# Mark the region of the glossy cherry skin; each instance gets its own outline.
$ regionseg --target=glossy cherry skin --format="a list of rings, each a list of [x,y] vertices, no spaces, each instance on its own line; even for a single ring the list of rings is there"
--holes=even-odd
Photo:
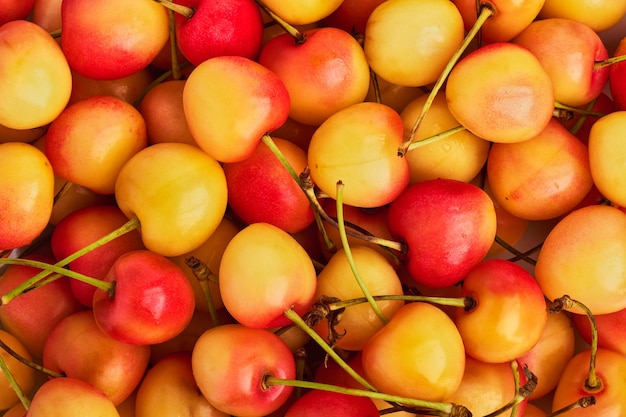
[[[218,409],[231,415],[250,416],[267,415],[282,406],[294,389],[288,386],[263,386],[264,378],[269,375],[279,378],[291,379],[295,378],[295,363],[292,352],[277,336],[268,330],[251,328],[238,324],[227,324],[207,330],[198,340],[192,353],[192,364],[193,374],[200,390],[208,401]]]
[[[515,263],[506,260],[492,259],[477,264],[464,279],[462,295],[472,297],[477,304],[470,310],[458,309],[455,318],[455,322],[463,339],[467,354],[484,362],[498,363],[507,362],[517,358],[530,350],[540,338],[547,321],[546,303],[541,289],[531,274]]]
[[[182,332],[191,320],[195,307],[195,299],[193,290],[187,278],[180,268],[167,258],[147,250],[139,250],[125,253],[117,259],[104,280],[116,284],[112,297],[101,289],[95,293],[93,299],[93,309],[97,324],[106,333],[116,339],[127,343],[140,344],[153,344],[163,342]]]

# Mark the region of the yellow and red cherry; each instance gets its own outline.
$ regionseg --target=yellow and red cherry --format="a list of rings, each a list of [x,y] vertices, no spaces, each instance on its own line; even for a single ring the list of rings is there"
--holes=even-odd
[[[569,213],[565,216],[551,229],[544,242],[538,256],[534,274],[537,281],[546,297],[551,300],[567,295],[579,301],[589,308],[593,314],[606,314],[626,308],[626,301],[622,295],[626,290],[626,214],[618,208],[604,205],[590,205]],[[580,314],[580,309],[573,307],[567,309]]]
[[[194,68],[187,80],[183,92],[183,106],[186,120],[192,135],[200,148],[220,162],[236,162],[248,158],[253,152],[263,135],[276,129],[285,122],[289,114],[289,94],[284,84],[277,75],[257,62],[247,58],[234,56],[222,56],[209,59]]]
[[[608,58],[609,54],[600,36],[587,25],[573,20],[558,18],[535,20],[512,40],[516,44],[526,47],[537,57],[550,76],[554,90],[554,99],[560,103],[574,107],[585,105],[599,96],[606,85],[609,75],[609,67],[604,66],[597,68],[595,64]],[[566,42],[567,48],[562,47]]]
[[[585,145],[553,118],[537,136],[521,142],[513,143],[493,143],[487,161],[487,175],[493,196],[504,209],[515,216],[530,220],[546,220],[567,214],[579,204],[590,191],[594,183],[589,164],[589,153]]]
[[[345,186],[343,194],[343,203],[357,207],[370,208],[383,206],[394,200],[409,183],[409,167],[406,159],[397,157],[397,150],[403,139],[403,127],[402,120],[397,112],[385,105],[373,102],[363,102],[348,107],[332,115],[316,130],[309,145],[308,154],[308,164],[313,182],[326,194],[333,198],[337,197],[337,182],[341,181]]]
[[[105,333],[117,340],[130,344],[149,345],[167,341],[182,332],[191,320],[195,307],[195,299],[193,290],[186,276],[178,266],[165,257],[147,250],[137,250],[120,255],[103,280],[114,285],[111,294],[106,291],[97,291],[93,297],[93,312],[98,327]]]
[[[370,66],[375,73],[391,83],[407,86],[424,86],[436,81],[450,59],[462,44],[464,36],[464,30],[462,17],[454,3],[443,0],[387,0],[373,10],[366,24],[364,44],[365,55]]]
[[[386,393],[431,401],[441,401],[453,394],[461,383],[465,366],[465,353],[461,337],[451,318],[436,306],[426,303],[414,302],[402,306],[385,326],[369,339],[361,351],[364,376],[379,390]]]
[[[72,87],[71,71],[64,53],[56,42],[43,28],[27,20],[16,20],[2,25],[0,32],[0,89],[2,93],[0,100],[0,125],[15,129],[33,129],[49,124],[62,112],[69,100]]]
[[[281,407],[291,395],[293,388],[288,386],[266,386],[264,382],[268,376],[284,379],[294,379],[296,375],[296,367],[293,354],[280,338],[270,331],[263,329],[250,328],[240,324],[226,324],[209,329],[197,340],[192,353],[192,365],[193,375],[199,389],[210,404],[228,415],[247,416],[267,415]]]
[[[224,305],[229,312],[240,324],[255,328],[271,328],[291,324],[291,320],[284,316],[285,311],[292,307],[299,316],[304,314],[312,307],[316,286],[316,272],[312,262],[304,248],[289,234],[283,230],[268,223],[254,223],[244,228],[231,239],[223,253],[219,271],[219,287]]]
[[[281,19],[292,25],[305,25],[315,23],[326,17],[336,10],[341,4],[343,0],[294,0],[287,2],[280,0],[265,0],[263,3],[275,14]]]
[[[289,93],[290,101],[290,118],[308,125],[318,126],[329,117],[338,111],[364,100],[369,88],[370,72],[362,47],[350,33],[333,27],[314,28],[303,33],[307,41],[297,45],[290,34],[284,33],[273,38],[264,45],[259,57],[259,63],[275,73],[284,83]]]
[[[440,288],[456,284],[462,280],[472,268],[482,260],[489,250],[494,240],[497,226],[497,220],[493,202],[487,193],[475,185],[456,180],[442,179],[435,179],[419,182],[408,187],[390,204],[388,214],[388,225],[391,235],[407,244],[407,271],[416,282],[429,287]]]
[[[566,0],[545,0],[538,17],[541,19],[552,18],[564,18],[580,22],[587,25],[596,32],[602,32],[616,26],[626,13],[626,1],[622,0],[605,0],[583,1],[573,4]]]
[[[541,289],[531,274],[520,266],[508,260],[492,259],[477,264],[464,278],[462,296],[474,298],[476,305],[469,309],[458,309],[453,319],[462,337],[467,354],[483,362],[502,363],[516,359],[525,354],[539,341],[547,321],[546,303]]]
[[[115,187],[115,195],[118,206],[129,218],[136,216],[141,224],[141,234],[144,245],[150,250],[165,256],[175,256],[191,251],[206,241],[219,225],[224,215],[227,204],[227,186],[222,167],[216,160],[195,146],[179,143],[162,143],[150,146],[135,154],[124,166],[118,176]]]
[[[108,195],[114,193],[118,174],[127,161],[138,152],[148,145],[145,122],[139,111],[130,104],[113,96],[95,96],[78,102],[66,108],[51,124],[46,135],[45,146],[46,154],[56,174],[70,182],[84,186],[99,194]]]
[[[284,417],[313,417],[323,415],[326,417],[351,417],[355,416],[364,417],[376,417],[380,416],[378,409],[372,399],[368,398],[321,390],[312,390],[299,397],[288,409]]]
[[[551,79],[539,61],[528,49],[510,42],[496,42],[472,51],[458,62],[449,74],[446,86],[446,97],[450,111],[460,124],[478,136],[495,143],[512,143],[527,140],[539,134],[551,120],[554,108],[554,94]]]
[[[100,80],[110,80],[126,77],[147,67],[169,39],[168,11],[152,0],[144,0],[129,2],[123,1],[99,1],[71,0],[62,2],[61,14],[63,31],[61,42],[63,51],[71,68],[85,77]],[[93,56],[96,49],[98,54]]]
[[[43,232],[48,223],[52,213],[54,194],[54,174],[50,162],[43,152],[32,145],[20,142],[0,143],[0,164],[3,168],[0,172],[0,208],[0,250],[10,250],[29,244]]]
[[[299,185],[285,168],[272,150],[263,142],[259,142],[256,148],[248,158],[242,161],[222,164],[227,181],[229,206],[240,219],[247,224],[262,222],[270,223],[290,233],[296,233],[303,230],[314,221],[313,211],[307,197]],[[307,155],[305,151],[291,142],[280,138],[272,138],[273,142],[295,172],[299,174],[304,171],[307,166]]]

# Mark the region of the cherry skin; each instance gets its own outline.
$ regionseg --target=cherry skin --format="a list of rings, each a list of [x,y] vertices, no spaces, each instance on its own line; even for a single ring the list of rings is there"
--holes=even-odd
[[[233,0],[222,2],[216,2],[204,0],[181,0],[176,3],[193,9],[193,16],[189,17],[176,13],[176,26],[177,44],[185,58],[194,65],[198,65],[208,59],[218,56],[241,56],[251,59],[256,59],[260,49],[263,30],[263,24],[260,9],[253,0]]]
[[[149,68],[145,68],[125,77],[108,80],[97,80],[83,76],[72,70],[72,93],[68,104],[72,104],[85,99],[96,96],[114,96],[133,105],[143,95],[145,91],[149,90],[150,84],[154,81],[154,77]]]
[[[410,175],[407,160],[397,157],[397,150],[403,140],[403,125],[399,114],[387,106],[373,102],[363,102],[348,107],[332,115],[316,130],[309,145],[308,154],[308,164],[312,181],[325,193],[335,200],[337,195],[337,182],[342,181],[345,186],[343,194],[343,203],[358,207],[368,208],[384,206],[394,200],[408,184]]]
[[[181,143],[160,143],[145,148],[133,156],[124,166],[118,176],[115,186],[115,195],[118,206],[129,218],[136,216],[141,224],[141,233],[144,244],[150,250],[166,256],[176,256],[190,251],[201,245],[216,230],[224,215],[227,204],[227,185],[222,167],[216,160],[195,146]]]
[[[61,13],[63,32],[61,39],[62,48],[72,69],[86,77],[99,80],[108,80],[126,77],[148,66],[168,40],[169,36],[168,14],[166,10],[154,1],[144,0],[129,3],[124,1],[95,1],[71,0],[62,3]],[[99,51],[96,60],[93,54],[94,50]]]
[[[415,282],[434,288],[441,288],[456,284],[486,255],[495,238],[497,223],[494,205],[490,197],[480,188],[471,184],[455,180],[433,179],[414,184],[406,188],[401,195],[390,204],[387,221],[390,233],[407,244],[407,270]]]
[[[328,417],[351,417],[355,416],[366,417],[377,417],[380,415],[374,402],[370,399],[366,397],[360,397],[320,390],[312,390],[299,397],[289,408],[284,417],[314,417],[322,415]]]
[[[332,27],[325,27],[305,31],[306,42],[299,44],[294,43],[293,37],[286,33],[274,37],[265,44],[259,57],[259,63],[278,75],[288,89],[290,100],[290,117],[301,123],[318,126],[334,113],[349,106],[363,101],[369,88],[370,74],[362,46],[348,32]],[[335,93],[342,90],[340,95]]]
[[[51,236],[51,246],[53,253],[57,259],[62,259],[70,255],[120,227],[126,223],[128,219],[118,207],[109,205],[87,207],[70,214],[57,224]],[[124,253],[144,248],[140,235],[137,230],[133,230],[67,264],[70,269],[94,278],[103,279],[117,258]],[[70,286],[76,299],[86,306],[91,308],[95,287],[77,280],[70,280]]]
[[[597,1],[585,1],[577,2],[575,6],[565,0],[545,0],[538,17],[542,19],[549,18],[565,18],[581,22],[587,25],[596,32],[599,32],[610,29],[618,23],[626,13],[626,1],[622,0],[612,1],[603,0]]]
[[[179,267],[167,258],[147,250],[136,250],[120,256],[112,266],[104,281],[115,283],[114,294],[110,295],[103,291],[97,291],[93,297],[93,310],[96,321],[101,330],[117,340],[133,344],[149,345],[166,341],[182,332],[191,320],[195,307],[195,299],[193,290],[185,275]]]
[[[20,1],[14,0],[3,0],[0,6],[0,26],[8,22],[15,20],[26,19],[32,10],[35,4],[35,0]]]
[[[460,13],[452,2],[437,0],[393,0],[384,2],[373,10],[368,20],[365,31],[364,49],[367,60],[373,71],[389,82],[406,86],[423,86],[435,82],[452,56],[461,45],[464,35],[463,21]]]
[[[626,110],[626,62],[619,62],[609,66],[609,87],[612,98],[618,110]],[[626,36],[620,40],[613,54],[615,56],[626,55]]]
[[[144,119],[146,124],[148,140],[150,144],[166,142],[180,142],[198,146],[193,137],[186,122],[183,105],[183,92],[186,80],[170,80],[159,84],[150,89],[143,98],[140,103],[138,108]]]
[[[539,340],[545,327],[547,319],[546,304],[543,293],[531,274],[517,264],[506,260],[494,259],[483,261],[474,267],[463,280],[462,296],[474,298],[476,305],[468,310],[458,309],[454,318],[455,323],[462,337],[467,354],[483,362],[496,363],[509,362],[528,352]]]
[[[592,175],[589,165],[589,152],[583,143],[570,133],[555,119],[551,119],[546,127],[536,136],[523,142],[513,143],[495,143],[491,148],[487,163],[487,176],[494,198],[506,210],[515,216],[530,220],[545,220],[564,215],[576,207],[591,190],[593,183]]]
[[[166,417],[176,415],[188,417],[199,415],[210,417],[227,417],[227,414],[215,409],[198,390],[193,374],[191,359],[191,352],[176,352],[164,357],[153,365],[146,373],[137,391],[135,410],[135,417]],[[186,415],[182,410],[188,410]]]
[[[63,52],[51,36],[39,26],[26,20],[16,20],[2,25],[0,32],[0,80],[0,88],[3,92],[0,101],[0,125],[16,129],[31,129],[46,125],[55,119],[66,106],[70,97],[72,87],[70,67]]]
[[[328,16],[339,7],[342,2],[341,0],[295,0],[288,2],[284,2],[280,0],[266,0],[264,2],[268,8],[287,22],[292,25],[304,25],[314,23]]]
[[[95,96],[78,102],[65,109],[51,124],[46,135],[46,153],[54,170],[60,177],[91,189],[95,192],[105,195],[114,193],[116,180],[121,169],[128,160],[147,145],[146,125],[140,113],[132,105],[112,96]]]
[[[612,313],[594,315],[597,331],[599,347],[609,349],[624,354],[626,353],[626,346],[624,336],[626,333],[626,320],[623,319],[626,317],[626,308]],[[583,314],[572,314],[572,322],[576,330],[585,342],[591,344],[592,340],[592,335],[591,328],[588,317]]]
[[[129,397],[139,384],[147,368],[150,355],[150,347],[146,345],[135,345],[122,342],[115,339],[102,332],[96,323],[93,312],[88,310],[78,312],[67,317],[57,324],[46,340],[43,353],[43,366],[51,370],[62,373],[67,376],[78,378],[95,386],[107,395],[116,406]]]
[[[576,401],[581,397],[592,395],[597,399],[595,405],[587,408],[577,408],[567,412],[572,417],[595,416],[617,417],[623,414],[626,409],[626,387],[623,376],[626,371],[626,358],[621,354],[607,349],[599,348],[596,357],[596,371],[597,377],[601,382],[601,386],[597,388],[588,387],[586,382],[589,374],[590,349],[585,349],[574,356],[568,363],[562,374],[554,393],[552,405],[552,411],[557,410]]]
[[[54,196],[54,174],[49,160],[42,152],[32,145],[19,142],[0,143],[0,163],[3,168],[0,174],[0,183],[2,191],[0,197],[0,250],[9,250],[29,244],[44,230],[51,216]]]
[[[465,363],[465,371],[460,386],[453,394],[446,398],[446,401],[464,405],[476,415],[487,415],[504,406],[516,396],[513,371],[509,363],[490,363],[481,361],[468,356]],[[519,417],[525,416],[524,412],[527,401],[523,401],[518,407],[517,412],[512,416]],[[518,365],[521,386],[525,383],[525,378],[522,372],[522,367]],[[512,415],[506,411],[505,415]]]
[[[439,308],[430,304],[416,302],[407,304],[400,308],[387,324],[371,337],[362,350],[362,364],[366,377],[377,389],[390,394],[434,401],[442,401],[453,393],[461,382],[465,365],[465,354],[461,337],[451,319]]]
[[[290,100],[288,92],[284,84],[277,75],[257,62],[244,57],[230,56],[222,56],[209,59],[194,68],[187,79],[183,94],[183,104],[185,116],[190,130],[199,147],[220,162],[234,162],[244,160],[251,155],[264,134],[272,131],[281,126],[288,117]]]
[[[299,185],[294,180],[271,149],[264,143],[260,142],[251,156],[242,161],[224,164],[223,166],[228,188],[229,206],[238,217],[247,224],[259,222],[266,222],[274,225],[290,233],[296,233],[302,230],[312,223],[314,219],[313,212],[306,196]],[[279,138],[272,138],[273,142],[297,174],[303,172],[307,165],[307,155],[305,151],[289,141]]]
[[[219,410],[229,415],[250,416],[266,415],[276,410],[285,403],[293,390],[290,386],[264,386],[264,379],[269,375],[279,378],[294,379],[296,370],[293,354],[279,338],[268,330],[249,328],[239,324],[228,324],[209,329],[200,337],[195,346],[191,357],[193,374],[199,389],[208,401]]]
[[[461,124],[478,136],[493,142],[510,143],[524,141],[537,135],[545,128],[552,117],[554,106],[554,95],[551,79],[537,58],[527,48],[508,42],[497,42],[482,47],[469,53],[456,64],[448,77],[446,88],[446,96],[451,113]]]
[[[335,11],[322,20],[323,26],[330,26],[339,28],[349,33],[364,34],[367,21],[369,17],[375,8],[386,0],[344,0]]]
[[[626,193],[624,189],[625,185],[622,166],[626,161],[623,156],[623,141],[619,140],[619,134],[626,125],[626,111],[616,111],[605,116],[595,122],[589,133],[589,161],[592,178],[600,193],[613,203],[620,206],[626,206]]]
[[[538,256],[534,274],[546,297],[551,300],[561,297],[566,294],[588,307],[593,314],[606,314],[626,308],[626,301],[622,295],[626,289],[626,275],[623,271],[626,267],[626,214],[617,208],[603,205],[591,205],[571,212],[560,220],[550,231],[543,244]],[[572,312],[583,313],[580,309],[573,307]]]
[[[290,320],[283,313],[292,306],[296,313],[301,315],[307,312],[313,303],[316,286],[316,274],[313,264],[305,250],[291,235],[279,228],[268,223],[253,223],[243,229],[231,239],[223,254],[219,270],[219,287],[225,307],[237,321],[247,326],[257,328],[271,328],[291,324]],[[259,271],[263,271],[263,278],[259,280]]]
[[[76,378],[66,377],[49,379],[42,384],[33,396],[27,415],[31,417],[82,417],[96,413],[102,417],[120,417],[114,404],[104,393],[87,382]]]
[[[574,328],[571,319],[564,313],[548,314],[546,325],[538,342],[525,354],[518,359],[520,363],[527,366],[537,378],[537,385],[529,397],[529,400],[534,400],[542,397],[550,392],[557,386],[559,378],[568,362],[574,356],[576,345],[576,337]],[[584,317],[588,321],[587,315],[571,315]]]
[[[585,24],[567,19],[549,19],[537,20],[529,25],[513,39],[514,43],[526,47],[537,57],[550,76],[553,85],[555,100],[563,104],[575,107],[585,105],[600,95],[609,77],[609,67],[595,68],[595,63],[608,59],[608,52],[599,35]],[[566,42],[567,47],[563,47]]]

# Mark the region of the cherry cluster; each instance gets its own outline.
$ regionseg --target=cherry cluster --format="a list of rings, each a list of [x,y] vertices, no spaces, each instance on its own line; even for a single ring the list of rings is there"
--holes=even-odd
[[[626,416],[626,73],[626,0],[573,1],[569,0],[132,0],[0,0],[0,408],[6,417],[108,417],[235,416],[242,417],[499,416]]]

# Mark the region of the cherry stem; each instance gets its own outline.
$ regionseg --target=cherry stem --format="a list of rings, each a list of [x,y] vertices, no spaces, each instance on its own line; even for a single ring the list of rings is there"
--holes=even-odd
[[[580,116],[573,126],[569,130],[571,134],[575,135],[579,132],[588,116],[587,114],[581,114]],[[591,112],[598,99],[599,98],[597,98],[588,103],[588,104],[585,109],[586,111]]]
[[[188,19],[190,19],[195,13],[195,9],[193,8],[177,4],[170,0],[152,0],[160,4],[169,10],[182,15]]]
[[[343,213],[343,193],[344,185],[341,181],[337,181],[337,192],[336,207],[338,222],[340,236],[345,255],[354,276],[365,297],[376,315],[383,325],[388,323],[388,320],[376,302],[373,298],[371,293],[362,278],[354,261],[347,237]]]
[[[585,115],[589,116],[602,117],[606,115],[605,113],[594,112],[586,109],[582,109],[575,107],[569,106],[565,104],[555,101],[555,108],[558,109],[569,111],[578,114]]]
[[[265,4],[260,0],[254,0],[262,10],[270,16],[270,18],[285,30],[289,34],[294,38],[296,45],[303,44],[306,40],[306,35],[300,31],[292,25],[287,22],[275,13]]]
[[[610,57],[602,61],[598,61],[594,63],[594,71],[614,64],[622,62],[626,60],[626,55],[617,55],[619,56]]]
[[[590,324],[591,332],[589,375],[585,382],[585,390],[594,391],[601,389],[603,384],[599,377],[596,374],[596,359],[598,347],[598,336],[597,327],[594,315],[588,307],[580,301],[572,299],[567,295],[566,295],[554,300],[548,307],[548,311],[551,313],[557,313],[565,309],[576,307],[582,310],[587,316]]]
[[[301,347],[294,352],[294,356],[296,365],[296,376],[297,380],[304,380],[304,378],[306,367],[306,359],[307,357],[305,348]],[[302,397],[303,392],[303,388],[297,386],[296,391],[296,398]]]
[[[425,302],[437,305],[463,308],[468,311],[472,310],[476,306],[476,302],[471,296],[454,298],[417,295],[408,295],[376,295],[371,298],[377,301],[397,301],[399,300],[411,302]],[[330,311],[336,311],[367,302],[369,301],[364,297],[346,300],[332,301],[322,304]]]
[[[514,255],[521,260],[523,260],[532,265],[536,265],[536,261],[528,256],[528,255],[518,250],[498,236],[496,234],[495,238],[495,242]]]
[[[30,259],[12,258],[0,259],[0,264],[19,265],[42,269],[47,278],[51,272],[58,274],[57,278],[64,276],[81,281],[107,292],[111,296],[115,286],[110,282],[103,281],[77,272],[66,269],[60,266]],[[41,279],[39,279],[28,286],[21,285],[8,292],[0,297],[0,306],[8,304],[12,300],[21,295],[39,286]],[[50,278],[48,282],[53,281]],[[25,282],[31,282],[29,280]]]
[[[168,70],[152,81],[142,92],[133,103],[133,107],[138,107],[145,96],[149,91],[157,85],[162,83],[170,77],[174,78],[173,70]],[[188,62],[184,62],[183,64],[179,65],[179,69],[185,68],[191,64]]]
[[[334,252],[336,249],[334,244],[328,235],[323,225],[322,218],[322,214],[323,210],[314,192],[314,187],[307,170],[303,174],[299,175],[294,169],[284,155],[277,146],[269,134],[266,134],[262,136],[261,140],[272,152],[279,160],[283,166],[289,173],[294,180],[303,191],[309,202],[313,211],[315,221],[326,247],[330,252]]]
[[[59,191],[55,195],[53,200],[53,204],[55,204],[71,189],[74,184],[72,182],[66,181]]]
[[[370,70],[370,78],[372,86],[372,90],[373,90],[376,103],[382,103],[382,100],[378,78],[377,74],[371,69]]]
[[[175,12],[172,10],[168,10],[169,25],[170,45],[170,58],[171,62],[172,78],[175,80],[181,80],[181,74],[177,51],[177,36],[175,16]]]
[[[596,404],[596,400],[595,396],[586,396],[578,399],[577,401],[551,413],[546,417],[556,417],[575,409],[580,408],[586,408]]]
[[[33,369],[53,378],[63,377],[66,375],[51,370],[31,361],[24,357],[14,350],[3,341],[0,338],[0,347],[4,350],[10,355],[25,365]]]
[[[4,305],[17,296],[33,288],[44,278],[45,278],[53,272],[83,281],[111,293],[111,284],[103,281],[70,271],[62,267],[67,265],[74,260],[133,230],[139,228],[140,224],[139,219],[134,215],[122,226],[90,244],[52,265],[40,262],[42,272],[35,275],[18,286],[8,293],[0,297],[0,305]],[[17,263],[14,261],[27,262],[25,265],[33,265],[37,261],[27,260],[19,260],[15,259],[11,260],[0,259],[0,263]]]
[[[537,377],[524,366],[524,373],[527,377],[527,381],[524,385],[520,387],[519,369],[517,361],[514,360],[509,363],[513,372],[515,388],[515,394],[514,398],[502,407],[482,417],[495,417],[501,415],[504,411],[512,409],[511,415],[517,415],[517,411],[518,405],[529,397],[537,386]]]
[[[26,410],[28,410],[30,406],[30,401],[16,380],[13,374],[6,363],[6,361],[0,355],[0,369],[7,379],[9,384],[9,385],[16,394],[21,403]]]
[[[437,141],[443,139],[447,138],[461,131],[467,130],[464,126],[460,125],[424,139],[417,141],[412,142],[407,149],[407,152],[427,145]]]
[[[360,384],[367,389],[371,391],[377,391],[376,388],[367,381],[360,375],[335,352],[332,347],[299,316],[292,307],[283,312],[285,316],[301,329],[317,343],[340,367]]]
[[[55,30],[54,30],[49,33],[50,35],[53,39],[57,39],[61,37],[62,33],[62,29],[60,28]]]
[[[492,6],[486,3],[480,5],[480,12],[477,17],[477,19],[473,26],[466,35],[461,45],[452,56],[437,80],[429,94],[405,142],[398,148],[398,155],[402,157],[406,154],[414,140],[415,135],[432,104],[436,96],[439,92],[448,76],[456,64],[484,24],[495,12]]]
[[[217,315],[217,313],[211,292],[210,285],[211,278],[215,276],[208,267],[206,263],[195,257],[191,256],[185,259],[185,263],[192,271],[199,283],[203,292],[206,301],[213,326],[217,326],[220,324]]]
[[[377,392],[370,391],[359,389],[343,387],[327,384],[309,381],[283,379],[269,375],[264,378],[263,387],[280,386],[289,386],[307,389],[313,389],[327,391],[349,395],[382,400],[394,403],[398,403],[419,408],[425,408],[438,411],[438,415],[447,416],[452,416],[455,408],[455,404],[451,403],[429,401],[403,397]]]

